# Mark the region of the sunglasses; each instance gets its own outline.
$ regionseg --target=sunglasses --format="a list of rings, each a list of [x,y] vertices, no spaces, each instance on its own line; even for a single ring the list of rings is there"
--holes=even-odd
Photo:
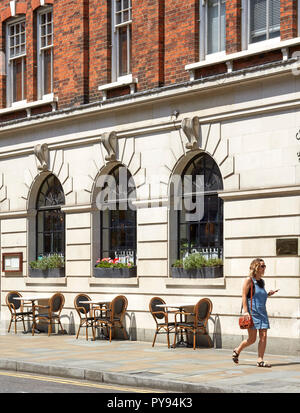
[[[266,266],[267,265],[263,264],[259,266],[262,268],[266,268]]]

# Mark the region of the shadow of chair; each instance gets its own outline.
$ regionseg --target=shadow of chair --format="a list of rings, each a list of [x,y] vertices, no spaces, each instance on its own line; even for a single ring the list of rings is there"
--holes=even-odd
[[[188,334],[189,332],[193,334],[193,348],[195,351],[196,343],[196,334],[198,333],[204,335],[207,339],[210,348],[213,345],[207,330],[207,326],[208,320],[211,314],[212,308],[212,304],[211,300],[207,298],[203,298],[197,302],[192,311],[193,312],[183,311],[177,311],[175,314],[175,331],[174,346],[175,348],[176,338],[177,334],[184,330],[186,334],[188,342]],[[180,320],[178,322],[177,317],[180,316]]]
[[[60,316],[62,309],[64,305],[65,299],[64,295],[60,293],[55,293],[49,300],[47,305],[33,305],[33,319],[32,334],[33,336],[36,328],[37,328],[36,324],[37,320],[46,322],[48,325],[48,335],[49,337],[52,330],[52,326],[56,324],[60,326],[61,331],[64,335],[65,332],[61,324]]]
[[[17,332],[17,322],[22,321],[23,323],[24,333],[26,329],[25,326],[25,318],[26,316],[27,320],[32,319],[33,315],[33,311],[22,311],[24,310],[24,306],[22,300],[17,300],[14,298],[21,297],[23,296],[18,292],[16,291],[12,291],[7,294],[6,299],[6,303],[9,309],[11,314],[11,318],[8,330],[9,334],[11,327],[13,321],[15,324],[15,335]]]
[[[128,301],[126,297],[122,295],[118,295],[110,303],[108,309],[105,310],[104,313],[100,313],[100,316],[95,316],[95,319],[98,325],[107,327],[107,334],[109,329],[109,340],[111,343],[112,335],[112,331],[115,327],[119,327],[122,329],[125,339],[128,339],[127,333],[123,325],[123,319],[124,319],[128,304]]]
[[[152,345],[152,347],[154,347],[157,335],[160,334],[167,334],[167,338],[168,348],[170,348],[170,344],[169,333],[173,331],[175,328],[175,323],[173,322],[169,322],[168,318],[168,314],[166,310],[162,307],[158,307],[158,305],[163,304],[165,304],[165,302],[162,298],[158,297],[154,297],[150,300],[149,307],[150,313],[151,313],[155,321],[156,325],[156,329]]]
[[[74,306],[78,314],[80,319],[80,323],[77,334],[76,339],[78,339],[79,334],[81,327],[86,327],[86,340],[88,340],[88,328],[90,327],[92,328],[93,340],[95,340],[95,333],[94,322],[95,324],[93,309],[92,310],[92,305],[89,303],[81,303],[81,301],[91,301],[90,297],[88,295],[84,294],[79,294],[75,297],[74,302]]]

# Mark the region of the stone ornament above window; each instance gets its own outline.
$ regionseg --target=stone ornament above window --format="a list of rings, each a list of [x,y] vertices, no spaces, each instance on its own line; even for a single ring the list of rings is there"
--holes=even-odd
[[[44,144],[39,144],[35,145],[34,150],[35,155],[38,160],[39,160],[40,164],[37,166],[38,170],[43,171],[48,171],[49,169],[49,151],[48,146],[45,142]]]
[[[105,156],[105,160],[109,162],[117,160],[117,136],[115,131],[110,131],[112,132],[107,132],[103,133],[101,137],[101,141],[107,152],[107,155]]]
[[[193,150],[198,150],[200,145],[199,144],[200,134],[201,128],[200,130],[199,116],[195,116],[191,118],[185,118],[182,120],[181,127],[189,141],[186,145],[186,149]]]

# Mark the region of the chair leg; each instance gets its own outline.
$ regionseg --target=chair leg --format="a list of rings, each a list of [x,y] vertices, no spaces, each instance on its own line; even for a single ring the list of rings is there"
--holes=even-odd
[[[154,347],[156,339],[157,333],[157,329],[154,336],[153,344],[152,342],[152,347]]]
[[[174,333],[174,339],[173,348],[176,348],[176,340],[178,332],[177,333],[177,328],[175,328]]]
[[[25,333],[26,330],[24,318],[23,316],[22,319],[24,331]]]
[[[111,343],[112,333],[112,326],[109,326],[109,340]]]
[[[168,348],[170,348],[170,343],[169,334],[169,330],[167,330],[167,340]]]
[[[196,333],[197,332],[193,331],[193,348],[195,351],[196,339]]]
[[[79,334],[81,326],[81,324],[80,324],[78,329],[76,339],[78,339]]]
[[[51,319],[48,324],[48,338],[50,335],[52,326]]]
[[[8,334],[10,331],[12,322],[12,318],[11,317],[10,323],[8,329]]]
[[[93,341],[95,341],[95,328],[93,324],[93,322],[91,325],[92,329]]]

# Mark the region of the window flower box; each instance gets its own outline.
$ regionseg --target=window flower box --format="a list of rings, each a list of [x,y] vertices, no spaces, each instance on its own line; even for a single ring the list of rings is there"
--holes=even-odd
[[[48,255],[39,257],[39,259],[35,261],[30,262],[29,273],[29,277],[38,278],[59,278],[65,276],[65,264],[64,257],[59,254],[50,254]]]
[[[222,260],[218,259],[207,259],[199,253],[195,253],[190,255],[185,259],[176,261],[171,268],[171,274],[172,278],[186,278],[190,279],[201,278],[218,278],[223,277],[223,267]]]
[[[34,268],[36,269],[30,268],[29,271],[29,277],[38,278],[57,278],[64,277],[65,275],[65,268],[54,268],[42,270],[43,269]]]
[[[125,264],[123,263],[119,263],[118,259],[103,258],[102,260],[98,259],[94,268],[94,277],[99,278],[129,278],[137,276],[137,267],[129,263]]]

